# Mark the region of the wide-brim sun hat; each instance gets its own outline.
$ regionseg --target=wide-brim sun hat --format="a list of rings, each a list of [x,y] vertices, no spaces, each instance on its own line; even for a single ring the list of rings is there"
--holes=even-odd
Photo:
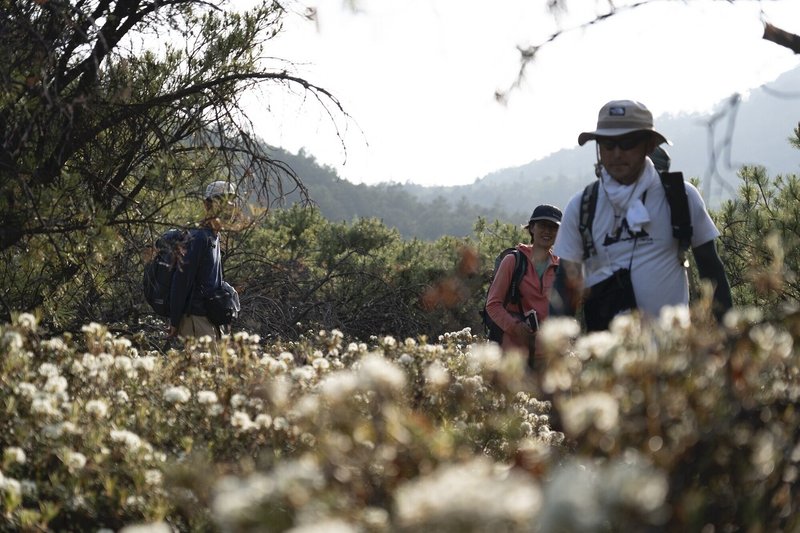
[[[654,128],[652,113],[644,105],[639,102],[628,100],[616,100],[609,102],[602,107],[598,115],[597,127],[595,131],[581,133],[578,138],[578,145],[583,146],[586,142],[602,137],[615,137],[639,131],[650,131],[658,141],[658,144],[672,144],[668,139]]]
[[[562,213],[560,209],[552,205],[543,204],[536,207],[532,213],[527,224],[523,225],[523,228],[528,227],[537,221],[550,221],[560,226],[562,217]]]
[[[219,197],[230,195],[236,196],[236,189],[234,185],[227,181],[214,181],[207,186],[204,195],[204,199],[208,200]]]

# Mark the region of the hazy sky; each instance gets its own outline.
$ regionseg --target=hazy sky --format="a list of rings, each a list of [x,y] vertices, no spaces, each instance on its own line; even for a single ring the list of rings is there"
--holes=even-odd
[[[250,99],[257,133],[268,142],[296,153],[301,147],[354,183],[375,183],[383,181],[411,182],[429,185],[467,184],[493,171],[522,164],[576,144],[578,132],[594,129],[598,110],[607,100],[627,98],[644,102],[656,115],[706,110],[734,92],[745,92],[800,64],[799,55],[762,39],[764,19],[794,33],[800,33],[800,0],[738,0],[734,5],[722,0],[662,0],[620,14],[587,29],[571,30],[541,49],[536,61],[526,69],[524,83],[510,93],[506,106],[495,101],[495,91],[509,88],[519,71],[518,46],[541,43],[559,28],[574,28],[607,9],[606,1],[582,0],[570,3],[570,14],[557,21],[545,10],[545,0],[362,0],[354,13],[344,0],[306,0],[318,12],[314,22],[297,15],[290,16],[284,35],[267,50],[271,55],[293,61],[298,74],[336,94],[352,118],[333,112],[333,121],[314,99],[300,93],[287,97],[272,91]],[[616,0],[617,6],[631,2]]]

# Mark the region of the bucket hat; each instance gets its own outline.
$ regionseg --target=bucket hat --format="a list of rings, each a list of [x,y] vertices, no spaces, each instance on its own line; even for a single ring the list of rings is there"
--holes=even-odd
[[[207,186],[204,195],[204,200],[209,200],[219,196],[234,195],[236,194],[236,189],[232,183],[225,181],[214,181]]]
[[[536,221],[544,220],[552,222],[558,225],[561,225],[562,211],[553,205],[543,204],[536,207],[532,213],[527,224],[522,227],[528,227]]]
[[[629,100],[616,100],[609,102],[602,107],[598,116],[597,127],[595,131],[581,133],[578,138],[578,145],[583,146],[588,140],[594,140],[598,137],[613,137],[639,131],[650,131],[658,140],[658,144],[664,143],[673,144],[654,128],[652,113],[641,103]]]

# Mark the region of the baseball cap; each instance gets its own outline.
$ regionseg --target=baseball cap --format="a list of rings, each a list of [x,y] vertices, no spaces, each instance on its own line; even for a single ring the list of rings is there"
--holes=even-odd
[[[236,189],[232,183],[225,181],[214,181],[207,186],[205,191],[204,198],[206,200],[221,196],[232,195],[236,195]]]
[[[595,131],[581,133],[578,138],[578,145],[583,146],[587,141],[602,137],[615,137],[638,131],[651,131],[658,140],[658,144],[664,143],[673,144],[654,129],[652,113],[641,103],[629,100],[616,100],[609,102],[602,107],[598,116],[597,127]]]
[[[529,226],[536,221],[544,220],[552,222],[558,225],[561,225],[562,211],[553,205],[543,204],[535,208],[531,215],[528,223],[525,227]]]

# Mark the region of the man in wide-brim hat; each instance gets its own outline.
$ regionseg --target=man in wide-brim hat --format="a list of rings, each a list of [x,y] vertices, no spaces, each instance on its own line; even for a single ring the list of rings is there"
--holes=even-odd
[[[661,144],[670,144],[666,137],[655,129],[651,112],[641,103],[627,99],[607,102],[600,110],[596,130],[580,133],[578,143],[582,146],[593,139],[596,143],[597,155],[596,174],[600,184],[596,191],[593,217],[587,216],[587,190],[576,193],[565,208],[553,253],[561,258],[561,266],[557,286],[560,298],[554,305],[557,311],[573,313],[583,301],[587,330],[605,329],[616,313],[637,310],[646,316],[658,316],[664,306],[688,306],[689,298],[687,271],[678,240],[674,237],[670,206],[657,169],[648,154]],[[731,306],[730,288],[714,242],[719,234],[697,189],[681,179],[688,200],[690,244],[701,278],[710,280],[714,286],[715,311],[718,318]]]

